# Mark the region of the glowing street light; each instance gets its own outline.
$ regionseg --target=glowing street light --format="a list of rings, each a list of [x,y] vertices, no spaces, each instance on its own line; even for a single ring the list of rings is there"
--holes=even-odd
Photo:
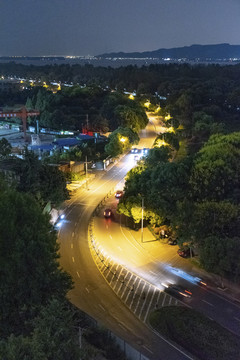
[[[150,104],[151,104],[149,100],[147,100],[144,104],[145,107],[149,108]]]
[[[121,137],[120,140],[120,142],[124,143],[127,139],[126,137]]]
[[[166,117],[165,115],[165,120],[170,120],[171,118],[170,114],[169,113]]]
[[[166,130],[168,131],[166,132],[175,133],[175,131],[173,127],[172,126]]]
[[[163,140],[165,139],[158,139],[156,142],[155,146],[160,148],[162,146],[166,146],[170,145]]]
[[[130,94],[129,97],[129,99],[134,100],[134,98],[133,94]]]

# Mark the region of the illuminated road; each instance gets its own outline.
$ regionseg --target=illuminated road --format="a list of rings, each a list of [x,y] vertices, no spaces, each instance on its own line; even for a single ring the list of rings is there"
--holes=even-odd
[[[191,359],[183,351],[179,350],[167,342],[158,335],[151,331],[148,326],[132,313],[116,295],[107,283],[97,268],[89,249],[87,231],[88,233],[88,226],[92,213],[97,205],[109,191],[112,188],[122,179],[133,165],[133,159],[132,155],[127,155],[115,166],[105,174],[102,178],[94,180],[89,186],[89,190],[85,189],[79,190],[71,199],[67,204],[65,212],[66,218],[59,232],[60,250],[61,256],[60,263],[64,270],[68,271],[71,275],[75,284],[74,288],[69,294],[71,301],[81,309],[99,321],[150,359],[156,360],[165,359]],[[150,123],[144,132],[139,146],[144,147],[149,147],[153,142],[156,135],[154,126]]]
[[[122,265],[146,281],[159,289],[164,290],[162,283],[170,282],[181,285],[190,290],[193,294],[192,299],[182,299],[186,305],[191,307],[204,313],[210,318],[215,320],[230,330],[240,335],[240,306],[212,290],[215,289],[206,288],[199,285],[199,276],[188,261],[178,256],[177,251],[177,246],[172,246],[155,241],[153,236],[146,228],[144,232],[143,243],[141,243],[140,231],[133,231],[121,224],[121,217],[115,211],[117,206],[118,200],[112,197],[105,206],[114,210],[114,215],[112,219],[104,219],[102,212],[94,217],[93,233],[95,237],[109,256],[109,258]]]

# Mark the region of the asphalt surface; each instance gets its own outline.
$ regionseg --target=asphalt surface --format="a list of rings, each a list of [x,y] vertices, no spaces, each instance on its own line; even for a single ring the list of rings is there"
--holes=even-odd
[[[109,219],[105,219],[102,211],[95,215],[93,229],[94,238],[96,238],[107,255],[112,259],[131,271],[133,273],[162,291],[166,288],[161,284],[172,283],[182,286],[193,293],[191,299],[183,297],[181,300],[189,307],[196,309],[238,335],[240,335],[240,308],[239,304],[228,298],[223,293],[221,294],[212,285],[202,286],[200,280],[206,281],[206,279],[202,279],[202,275],[198,273],[189,260],[181,258],[177,253],[178,247],[155,241],[153,236],[148,229],[144,229],[143,238],[143,244],[141,241],[141,229],[137,232],[126,227],[121,216],[116,213],[118,201],[113,195],[105,204],[105,207],[113,209],[113,217]]]
[[[106,279],[102,274],[97,265],[88,241],[88,225],[91,219],[92,214],[97,206],[108,193],[112,189],[122,180],[128,171],[132,168],[134,160],[131,155],[126,155],[118,164],[114,166],[106,173],[101,178],[97,178],[86,187],[76,191],[75,195],[67,202],[65,212],[65,220],[59,232],[60,251],[61,255],[60,262],[63,269],[70,273],[75,284],[74,288],[69,294],[69,298],[74,304],[104,325],[130,344],[142,353],[142,359],[144,360],[144,356],[150,359],[158,360],[163,359],[191,359],[191,356],[187,355],[184,350],[178,349],[160,336],[152,331],[147,324],[133,312],[129,311],[129,307],[122,300],[113,290]],[[143,131],[141,141],[138,147],[150,147],[155,139],[156,133],[156,127],[150,123],[145,131]],[[127,296],[127,289],[122,297]],[[145,300],[148,295],[146,290]],[[126,274],[123,277],[127,279]],[[161,304],[163,300],[161,297]]]

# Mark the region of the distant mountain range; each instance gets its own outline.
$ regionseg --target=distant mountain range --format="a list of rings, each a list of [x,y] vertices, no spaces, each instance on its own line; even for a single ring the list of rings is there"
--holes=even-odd
[[[198,59],[202,61],[207,60],[220,60],[222,61],[232,59],[240,59],[240,45],[232,45],[225,43],[221,44],[211,45],[194,45],[182,47],[166,49],[164,48],[158,50],[152,51],[138,52],[124,53],[126,52],[107,53],[96,56],[99,58],[116,58],[141,59],[145,58],[168,59],[179,59],[194,60]]]

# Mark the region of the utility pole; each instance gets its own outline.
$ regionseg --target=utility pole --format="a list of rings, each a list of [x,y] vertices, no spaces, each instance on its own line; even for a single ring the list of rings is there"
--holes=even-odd
[[[144,207],[144,198],[142,195],[142,211],[141,226],[141,241],[143,244],[143,221]]]
[[[86,120],[87,130],[88,132],[88,121],[89,123],[88,118],[88,114],[86,114]]]
[[[86,155],[85,162],[85,171],[86,175],[85,173],[86,177],[86,188],[88,191],[88,166],[87,157]]]
[[[82,348],[82,330],[80,326],[79,327],[79,346],[81,350]]]

